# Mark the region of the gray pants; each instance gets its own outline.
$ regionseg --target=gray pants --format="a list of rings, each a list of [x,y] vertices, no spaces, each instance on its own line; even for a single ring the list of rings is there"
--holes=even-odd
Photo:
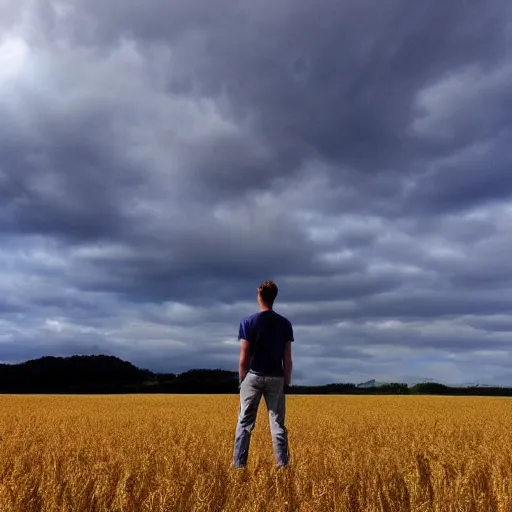
[[[263,394],[269,414],[269,421],[273,447],[277,465],[281,467],[288,464],[288,434],[285,425],[285,408],[284,377],[262,377],[248,372],[240,387],[240,406],[234,446],[234,466],[238,468],[243,467],[247,464],[251,435],[255,425],[259,404]]]

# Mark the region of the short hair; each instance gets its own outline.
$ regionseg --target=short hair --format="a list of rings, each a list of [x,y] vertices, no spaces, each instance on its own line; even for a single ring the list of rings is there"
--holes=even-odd
[[[270,306],[273,304],[276,297],[278,293],[278,288],[276,284],[272,281],[266,281],[261,283],[258,289],[258,293],[264,303]]]

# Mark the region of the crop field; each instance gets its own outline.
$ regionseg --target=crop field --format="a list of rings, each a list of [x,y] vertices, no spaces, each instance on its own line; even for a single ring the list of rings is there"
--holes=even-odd
[[[381,396],[288,396],[286,421],[289,429],[291,464],[286,470],[275,470],[265,405],[262,401],[251,445],[248,467],[244,470],[232,470],[232,451],[238,404],[238,396],[132,395],[112,396],[0,396],[0,512],[163,511],[441,511],[512,511],[512,400],[504,398]]]

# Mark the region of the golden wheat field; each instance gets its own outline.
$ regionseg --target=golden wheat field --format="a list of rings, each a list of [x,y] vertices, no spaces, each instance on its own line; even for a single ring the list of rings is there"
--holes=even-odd
[[[512,400],[501,398],[382,396],[288,396],[287,408],[291,461],[286,471],[275,470],[265,406],[262,401],[251,446],[248,469],[232,470],[232,446],[238,406],[238,396],[214,396],[127,395],[121,396],[0,396],[0,512],[113,511],[379,511],[512,511]]]

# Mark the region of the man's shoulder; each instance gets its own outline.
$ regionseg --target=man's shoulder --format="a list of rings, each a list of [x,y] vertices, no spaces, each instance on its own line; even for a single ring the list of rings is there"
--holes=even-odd
[[[246,316],[241,319],[241,323],[247,325],[258,323],[259,320],[264,318],[269,312],[267,311],[260,311]],[[271,313],[274,318],[284,325],[288,326],[292,325],[289,319],[273,310],[272,309]]]
[[[284,324],[292,326],[290,320],[283,315],[280,314],[274,311],[274,315]]]
[[[251,323],[255,321],[258,317],[260,313],[258,312],[251,314],[246,316],[241,319],[241,323]]]
[[[241,328],[246,329],[253,329],[255,325],[257,322],[259,314],[257,313],[253,313],[242,318],[240,322],[240,324]]]
[[[287,341],[294,341],[293,331],[293,327],[291,321],[287,318],[284,316],[277,313],[275,313],[277,318],[279,319],[279,323],[281,324],[281,328],[286,335],[287,337]]]

